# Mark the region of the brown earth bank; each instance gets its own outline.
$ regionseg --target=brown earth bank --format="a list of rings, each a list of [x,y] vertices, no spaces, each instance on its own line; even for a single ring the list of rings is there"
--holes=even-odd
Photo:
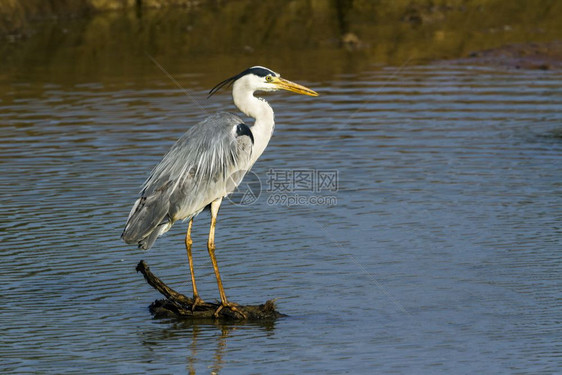
[[[537,43],[534,42],[504,45],[496,48],[472,52],[466,57],[441,61],[440,63],[445,64],[477,65],[484,66],[504,67],[518,69],[527,69],[550,70],[562,68],[562,42],[556,40],[555,42]]]
[[[260,65],[271,66],[283,73],[314,80],[373,69],[379,66],[405,66],[441,62],[451,64],[473,64],[526,69],[559,69],[561,60],[560,45],[562,41],[562,1],[554,0],[533,1],[515,0],[390,0],[371,1],[351,0],[198,0],[0,0],[0,79],[17,80],[47,79],[52,82],[78,83],[86,80],[109,81],[113,79],[136,80],[154,67],[148,55],[152,56],[173,74],[191,71],[217,73],[245,66]],[[216,83],[202,78],[201,87],[207,87]]]
[[[543,70],[558,69],[562,68],[562,42],[556,41],[557,42],[540,43],[528,42],[530,43],[509,44],[495,48],[472,52],[467,57],[442,61],[440,63],[447,64],[480,65],[514,68],[515,69],[536,69]]]
[[[68,18],[84,17],[97,12],[116,10],[122,10],[143,7],[157,8],[166,7],[188,7],[197,5],[200,1],[196,0],[51,0],[47,1],[43,0],[0,0],[0,34],[16,34],[24,32],[31,27],[34,21],[48,19],[59,18],[63,19]]]

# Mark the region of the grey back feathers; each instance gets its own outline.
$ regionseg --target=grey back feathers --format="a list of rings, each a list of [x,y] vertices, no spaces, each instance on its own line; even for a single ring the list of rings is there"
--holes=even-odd
[[[211,116],[194,126],[181,137],[153,170],[141,189],[141,196],[136,202],[129,215],[122,237],[129,244],[137,243],[140,248],[146,249],[150,248],[158,236],[168,231],[175,221],[190,218],[196,215],[213,201],[230,193],[239,185],[247,171],[251,168],[250,164],[253,140],[252,132],[239,117],[229,113],[222,112]]]

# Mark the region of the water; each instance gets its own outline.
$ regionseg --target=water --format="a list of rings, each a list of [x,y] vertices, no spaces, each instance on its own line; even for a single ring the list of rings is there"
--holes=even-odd
[[[67,79],[32,72],[32,80],[2,78],[0,100],[1,259],[0,367],[3,372],[76,373],[287,373],[556,373],[562,364],[560,315],[562,204],[562,73],[555,71],[530,71],[467,66],[424,65],[389,68],[372,65],[358,71],[325,75],[279,69],[284,75],[316,90],[322,95],[316,99],[280,93],[267,96],[276,112],[277,128],[269,147],[253,170],[262,181],[263,192],[253,205],[222,204],[217,231],[217,255],[229,299],[249,305],[277,297],[280,311],[290,316],[265,325],[180,322],[152,319],[146,307],[158,296],[133,269],[141,258],[168,284],[189,295],[188,270],[183,240],[186,223],[179,223],[146,254],[118,240],[140,184],[173,142],[191,125],[215,110],[232,107],[228,92],[206,101],[207,89],[236,70],[214,77],[203,64],[188,67],[174,77],[191,92],[189,98],[156,69],[147,69],[142,76]],[[301,191],[293,184],[288,197],[304,196],[302,204],[287,206],[271,200],[270,169],[284,173],[298,170],[337,173],[337,190]],[[205,246],[208,218],[204,213],[194,221],[196,275],[203,299],[219,298]],[[335,204],[315,204],[311,201],[336,197]]]

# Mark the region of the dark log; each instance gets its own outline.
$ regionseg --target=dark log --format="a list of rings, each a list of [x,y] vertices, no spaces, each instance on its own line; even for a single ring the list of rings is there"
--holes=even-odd
[[[193,299],[175,291],[169,287],[151,272],[145,261],[141,260],[135,270],[142,273],[148,284],[167,298],[154,301],[149,307],[149,309],[154,318],[206,319],[260,321],[273,320],[287,315],[282,314],[276,310],[275,301],[269,300],[260,305],[237,305],[236,309],[243,313],[243,315],[228,308],[222,308],[216,317],[215,313],[220,306],[220,303],[213,303],[205,302],[197,304],[193,310]]]

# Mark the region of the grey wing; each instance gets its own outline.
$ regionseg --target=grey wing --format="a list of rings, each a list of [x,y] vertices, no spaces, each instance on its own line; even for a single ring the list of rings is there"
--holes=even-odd
[[[194,126],[179,139],[156,167],[144,184],[139,198],[132,209],[121,237],[128,243],[138,243],[140,248],[149,249],[157,237],[169,230],[175,221],[195,216],[213,201],[230,193],[236,188],[250,167],[253,138],[251,131],[238,116],[227,113],[219,113],[208,118]]]

